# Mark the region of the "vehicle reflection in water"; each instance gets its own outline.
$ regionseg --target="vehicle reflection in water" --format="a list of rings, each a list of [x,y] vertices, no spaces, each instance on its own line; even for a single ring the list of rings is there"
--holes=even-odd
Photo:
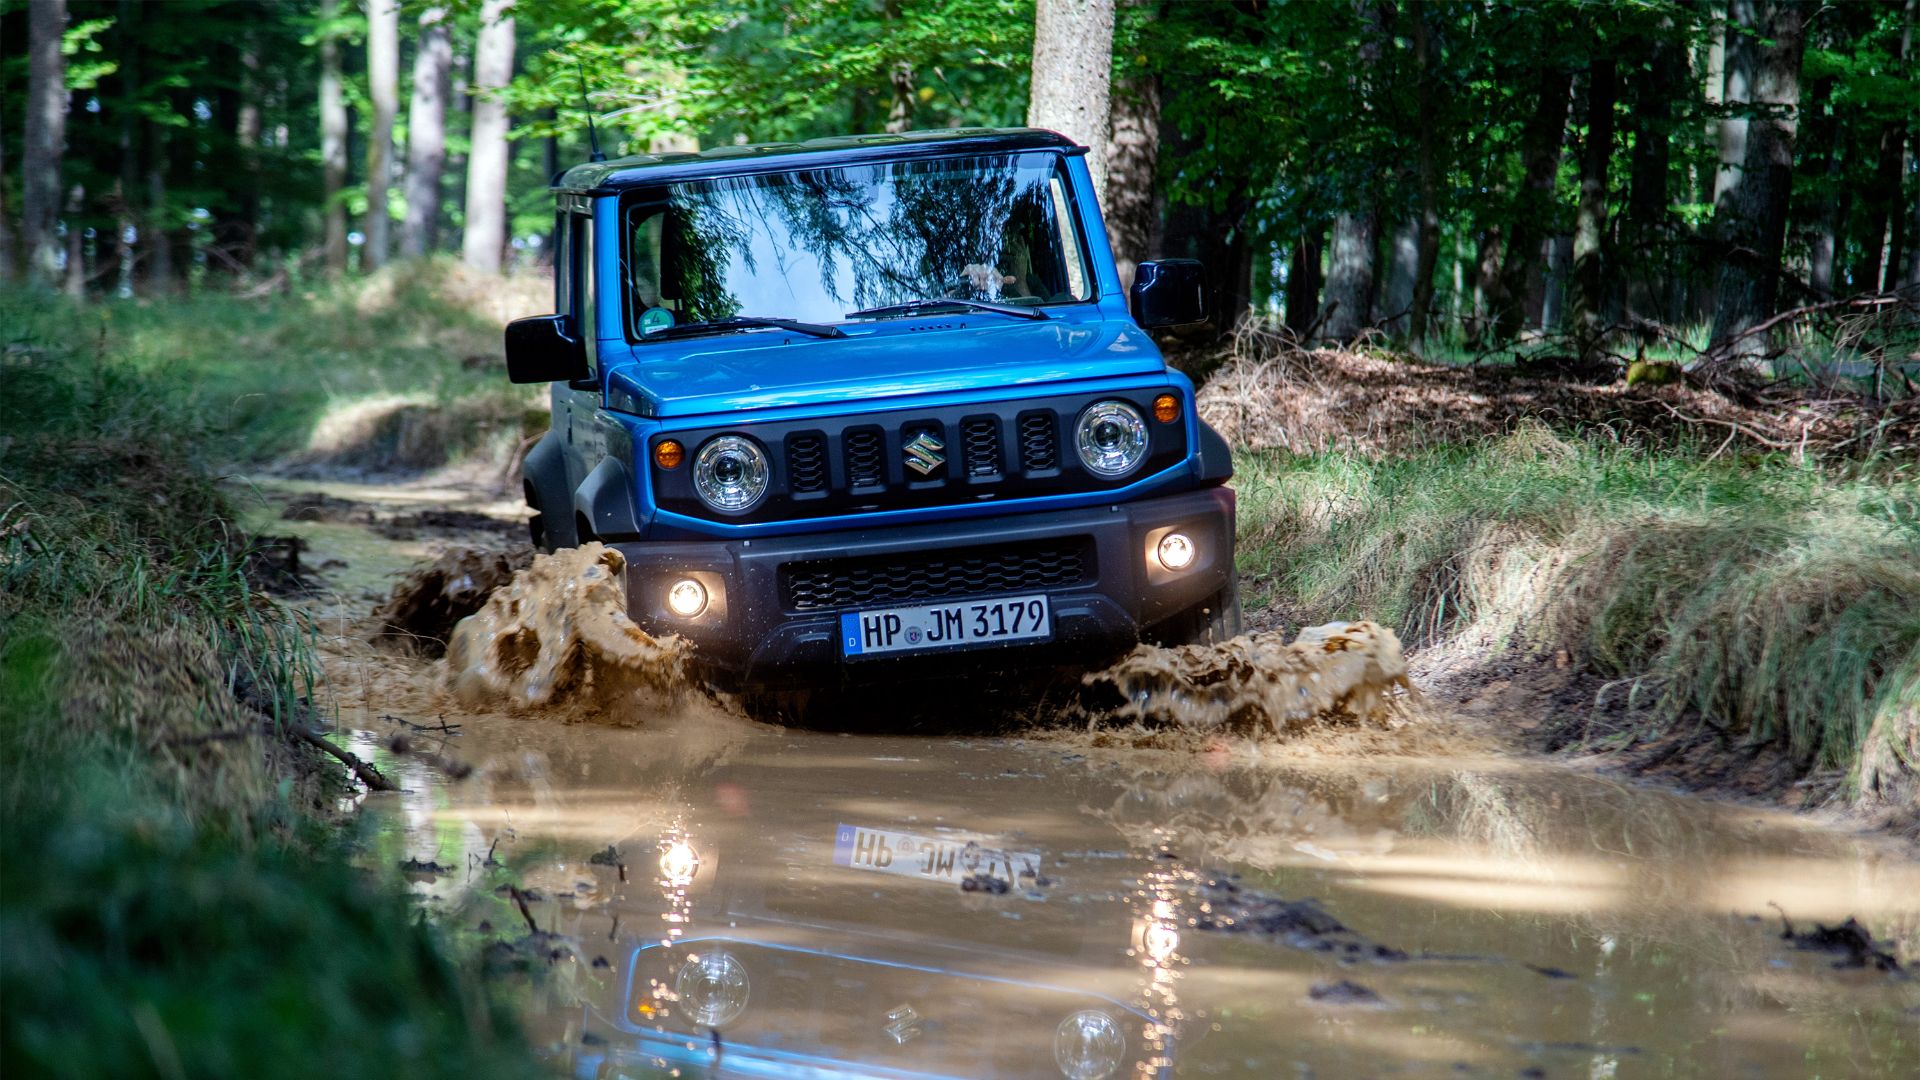
[[[479,769],[461,785],[394,761],[410,792],[368,800],[391,823],[383,854],[456,868],[419,887],[433,909],[469,928],[485,915],[498,939],[521,920],[494,892],[507,879],[537,888],[532,917],[573,944],[542,970],[526,1020],[576,1076],[1114,1077],[1323,1075],[1663,1075],[1914,1075],[1920,983],[1831,966],[1832,957],[1788,951],[1767,905],[1777,899],[1800,921],[1856,915],[1910,958],[1920,944],[1920,872],[1906,852],[1744,808],[1716,807],[1523,762],[1196,760],[1192,757],[1006,740],[867,738],[700,725],[625,729],[471,717],[454,750]],[[1220,869],[1252,894],[1317,901],[1346,928],[1410,958],[1352,961],[1285,935],[1200,929],[1207,901],[1194,884]]]

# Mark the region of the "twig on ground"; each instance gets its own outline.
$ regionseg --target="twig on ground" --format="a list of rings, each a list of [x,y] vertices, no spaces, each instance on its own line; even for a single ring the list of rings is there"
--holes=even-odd
[[[398,787],[386,778],[371,765],[350,752],[334,745],[313,730],[297,725],[289,725],[289,730],[299,738],[344,763],[364,785],[375,791],[398,791]]]

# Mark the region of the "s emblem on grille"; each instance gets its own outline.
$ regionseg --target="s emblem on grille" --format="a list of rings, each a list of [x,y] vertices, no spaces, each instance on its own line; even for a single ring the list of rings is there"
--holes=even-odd
[[[930,432],[923,431],[903,446],[905,464],[923,476],[930,475],[944,464],[946,459],[941,452],[944,448],[944,443]]]

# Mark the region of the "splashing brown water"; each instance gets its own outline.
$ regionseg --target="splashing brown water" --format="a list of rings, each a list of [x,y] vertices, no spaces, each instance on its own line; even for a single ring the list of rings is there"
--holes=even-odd
[[[1241,636],[1216,645],[1167,648],[1142,645],[1111,667],[1085,676],[1083,683],[1095,692],[1110,691],[1121,703],[1104,715],[1143,726],[1247,735],[1286,735],[1309,723],[1331,720],[1365,721],[1382,719],[1395,699],[1394,690],[1410,686],[1400,643],[1392,630],[1366,620],[1307,628],[1290,644],[1276,631]]]
[[[501,701],[527,708],[605,710],[630,702],[636,693],[675,698],[691,687],[685,668],[692,647],[679,637],[654,638],[625,615],[624,560],[619,552],[596,542],[535,558],[476,612],[455,626],[447,651],[447,685],[457,699],[472,707]]]

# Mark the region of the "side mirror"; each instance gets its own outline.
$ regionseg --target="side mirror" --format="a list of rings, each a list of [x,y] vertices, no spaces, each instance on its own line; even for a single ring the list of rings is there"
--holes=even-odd
[[[1142,328],[1158,328],[1203,322],[1207,317],[1205,295],[1206,286],[1204,268],[1200,261],[1189,259],[1166,259],[1138,263],[1129,295],[1129,307],[1136,321]]]
[[[505,329],[505,349],[509,379],[515,383],[536,383],[580,380],[590,375],[584,344],[574,329],[570,317],[562,315],[543,315],[512,320]]]

